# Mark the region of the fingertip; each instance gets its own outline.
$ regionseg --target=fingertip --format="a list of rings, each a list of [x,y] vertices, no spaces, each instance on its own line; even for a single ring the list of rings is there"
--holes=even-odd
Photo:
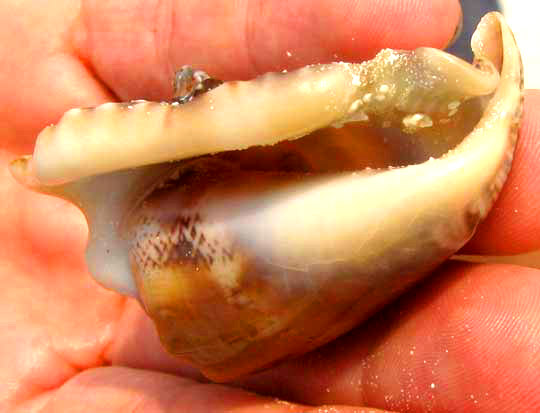
[[[251,22],[247,35],[249,49],[250,62],[253,66],[251,76],[263,72],[271,70],[293,69],[308,64],[335,61],[359,61],[372,58],[382,48],[413,49],[422,46],[441,48],[449,44],[460,24],[461,10],[458,0],[445,1],[437,0],[427,2],[419,0],[390,0],[383,3],[376,1],[351,0],[339,2],[337,8],[335,0],[320,0],[314,8],[313,2],[295,0],[288,3],[286,14],[269,11],[269,7],[258,5],[248,12]],[[263,22],[263,26],[276,28],[271,36],[258,25]]]

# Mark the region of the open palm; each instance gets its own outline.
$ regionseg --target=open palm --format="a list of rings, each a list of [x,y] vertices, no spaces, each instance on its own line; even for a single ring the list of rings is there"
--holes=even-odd
[[[18,154],[31,152],[36,133],[71,107],[90,106],[112,100],[170,99],[170,78],[175,69],[187,63],[223,79],[249,78],[266,71],[296,68],[311,63],[337,60],[354,61],[371,57],[380,47],[413,48],[422,45],[444,47],[451,38],[460,16],[457,1],[375,0],[206,1],[188,0],[127,0],[87,1],[59,0],[37,8],[31,0],[1,0],[0,5],[0,95],[0,278],[3,287],[0,292],[0,411],[59,412],[168,412],[296,412],[319,411],[319,406],[328,405],[326,412],[361,412],[360,405],[398,411],[536,411],[540,406],[540,271],[516,266],[450,263],[397,302],[353,332],[315,352],[229,386],[208,384],[198,372],[163,352],[153,327],[136,302],[100,288],[87,274],[83,260],[87,228],[81,213],[65,202],[25,190],[11,178],[5,166]],[[525,117],[513,171],[498,203],[469,246],[467,251],[493,254],[522,252],[540,248],[540,93],[531,90],[526,97]]]

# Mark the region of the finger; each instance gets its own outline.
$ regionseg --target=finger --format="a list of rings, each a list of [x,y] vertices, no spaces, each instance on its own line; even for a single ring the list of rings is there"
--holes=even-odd
[[[465,249],[469,253],[492,254],[513,254],[531,251],[540,248],[540,188],[540,90],[530,90],[526,92],[523,120],[512,168],[506,183],[498,200],[486,220],[480,226],[475,236]]]
[[[0,411],[15,411],[4,407],[6,403],[16,404],[35,397],[60,385],[82,369],[103,364],[102,353],[112,338],[117,320],[122,312],[124,299],[118,295],[99,287],[86,272],[83,256],[86,233],[86,226],[79,211],[61,200],[28,191],[15,182],[7,169],[7,155],[0,150],[0,252],[0,300],[1,304],[0,317],[0,382],[11,384],[0,387]]]
[[[540,382],[540,292],[540,271],[504,265],[469,265],[452,263],[448,265],[441,274],[425,282],[422,286],[350,334],[307,356],[237,382],[249,390],[310,405],[327,404],[366,405],[398,411],[466,411],[475,407],[480,411],[510,411],[517,408],[534,408],[540,400],[536,390]],[[126,311],[117,329],[121,332],[110,346],[105,356],[110,363],[164,371],[204,381],[197,371],[164,352],[150,321],[133,302]]]
[[[251,390],[309,404],[336,403],[367,405],[399,411],[428,411],[432,412],[461,411],[489,412],[500,411],[535,411],[540,404],[540,395],[537,391],[540,379],[540,271],[512,266],[496,265],[461,265],[451,264],[437,277],[433,278],[351,334],[310,355],[244,381],[244,385]]]
[[[72,107],[91,106],[114,98],[80,60],[67,40],[70,38],[70,29],[79,12],[79,3],[71,0],[60,0],[50,3],[47,8],[37,7],[32,0],[5,0],[0,3],[0,58],[2,65],[0,72],[0,88],[2,92],[2,105],[0,105],[0,149],[6,149],[20,153],[29,153],[32,149],[35,138],[40,129],[53,122],[57,121],[63,112]]]
[[[143,411],[149,413],[184,411],[192,413],[222,412],[255,413],[260,412],[276,413],[285,412],[289,413],[300,412],[305,413],[319,410],[275,399],[264,398],[241,390],[213,384],[203,384],[161,373],[117,367],[103,367],[84,372],[72,378],[59,388],[37,398],[27,401],[24,406],[24,412],[56,413],[61,412],[79,413],[92,412],[106,412],[110,413],[132,411]],[[361,410],[330,405],[327,411],[346,413]]]
[[[161,99],[170,97],[172,75],[175,69],[187,64],[194,66],[222,79],[236,79],[249,78],[264,72],[290,69],[312,63],[340,60],[357,60],[371,57],[383,47],[411,49],[420,46],[443,47],[450,41],[460,21],[460,9],[458,1],[438,0],[429,1],[413,0],[391,0],[383,2],[372,0],[331,0],[253,1],[233,2],[226,0],[202,2],[197,0],[167,1],[112,0],[84,2],[79,26],[75,31],[75,42],[78,52],[92,67],[102,81],[122,99],[140,98]]]

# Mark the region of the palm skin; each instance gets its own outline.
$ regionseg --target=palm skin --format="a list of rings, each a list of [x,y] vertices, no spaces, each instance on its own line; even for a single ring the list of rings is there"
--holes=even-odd
[[[374,0],[266,1],[82,1],[62,0],[37,8],[31,0],[0,1],[0,81],[2,97],[0,112],[0,276],[3,287],[0,291],[0,382],[0,411],[59,412],[131,411],[244,412],[296,412],[319,411],[319,406],[328,405],[328,411],[343,412],[362,411],[359,405],[397,411],[534,411],[540,408],[540,272],[534,269],[503,265],[448,264],[427,280],[353,332],[315,352],[229,386],[209,384],[196,371],[163,352],[153,327],[136,302],[100,288],[88,275],[82,258],[87,232],[82,214],[65,202],[29,191],[16,184],[7,171],[6,164],[18,154],[31,152],[36,133],[71,107],[90,106],[113,100],[170,98],[170,77],[176,68],[189,63],[221,79],[249,78],[264,71],[290,69],[314,62],[367,59],[382,47],[413,48],[423,44],[442,48],[451,38],[460,15],[457,1]],[[525,103],[525,116],[513,171],[496,206],[466,250],[470,252],[496,254],[523,252],[540,248],[540,190],[539,136],[540,92],[528,91]]]

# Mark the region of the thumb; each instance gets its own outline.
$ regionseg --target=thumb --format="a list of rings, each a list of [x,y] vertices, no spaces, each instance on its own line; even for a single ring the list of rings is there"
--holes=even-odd
[[[102,81],[122,100],[133,98],[162,99],[170,96],[170,84],[174,70],[186,64],[191,65],[221,79],[235,79],[250,78],[263,72],[297,68],[308,64],[340,60],[355,61],[371,57],[383,47],[410,49],[420,46],[444,47],[450,40],[459,24],[460,10],[458,1],[434,0],[428,2],[419,0],[341,0],[239,1],[217,0],[202,2],[197,0],[165,1],[112,0],[105,2],[85,2],[81,14],[80,24],[76,31],[76,44],[81,56],[87,60]]]

